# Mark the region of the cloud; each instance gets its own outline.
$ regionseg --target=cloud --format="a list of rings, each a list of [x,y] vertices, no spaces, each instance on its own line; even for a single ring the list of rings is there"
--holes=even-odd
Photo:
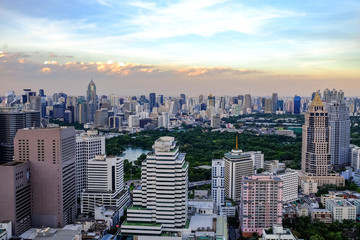
[[[176,71],[180,73],[184,73],[188,76],[192,76],[209,75],[215,75],[227,73],[234,74],[243,74],[256,73],[260,73],[260,71],[253,69],[237,69],[221,67],[215,67],[201,68],[197,67],[199,68],[191,68],[179,69]]]

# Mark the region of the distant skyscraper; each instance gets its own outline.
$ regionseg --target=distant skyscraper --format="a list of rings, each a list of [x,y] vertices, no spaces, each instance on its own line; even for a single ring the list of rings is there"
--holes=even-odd
[[[278,94],[277,93],[273,93],[272,96],[272,111],[275,113],[277,110],[278,96]]]
[[[0,164],[3,163],[9,162],[13,160],[14,150],[14,138],[18,129],[33,127],[40,127],[40,112],[31,111],[27,112],[20,112],[13,109],[9,111],[0,111]]]
[[[275,110],[280,111],[284,111],[284,100],[278,100],[277,105],[277,109]]]
[[[55,128],[19,129],[15,137],[14,142],[16,151],[14,156],[16,160],[23,161],[30,161],[31,175],[30,179],[32,192],[32,227],[40,227],[44,226],[56,228],[62,227],[73,222],[76,216],[77,211],[76,206],[75,183],[75,151],[76,153],[75,131],[73,127],[62,128]]]
[[[214,96],[211,94],[208,96],[207,107],[211,106],[215,107],[215,96]]]
[[[149,96],[149,102],[150,112],[152,112],[152,110],[156,105],[156,94],[154,93],[150,93]]]
[[[273,108],[272,110],[273,106],[272,99],[266,99],[265,102],[265,113],[269,114],[273,113]]]
[[[349,109],[346,105],[344,99],[344,95],[342,91],[338,92],[336,96],[335,91],[333,89],[333,95],[331,95],[331,101],[326,103],[326,109],[329,114],[329,124],[331,129],[330,134],[330,143],[331,163],[335,169],[338,169],[348,165],[350,165],[349,153],[350,149],[350,127],[351,125],[349,115]],[[329,99],[329,96],[325,97]]]
[[[283,192],[282,194],[283,180],[280,178],[275,176],[261,175],[253,175],[255,176],[243,177],[240,213],[242,235],[245,237],[252,237],[253,232],[257,232],[261,236],[263,229],[269,228],[276,224],[282,224],[282,208]]]
[[[5,221],[12,221],[12,233],[14,236],[18,236],[28,230],[31,226],[31,197],[30,174],[30,165],[29,161],[24,162],[16,161],[11,161],[0,166],[0,222]]]
[[[219,212],[221,205],[222,207],[225,203],[225,164],[223,159],[213,159],[212,162],[212,198],[217,209]]]
[[[88,177],[86,190],[81,194],[81,212],[87,214],[91,213],[94,214],[96,206],[102,206],[115,208],[115,211],[118,211],[126,206],[130,198],[129,193],[124,190],[124,172],[123,159],[115,156],[97,155],[95,158],[88,161],[87,168]]]
[[[316,94],[308,110],[305,115],[305,125],[303,125],[302,148],[302,169],[308,177],[315,179],[319,186],[323,186],[325,184],[329,184],[344,185],[344,178],[332,172],[330,148],[330,137],[329,116],[318,94]]]
[[[164,231],[173,231],[181,230],[185,225],[187,220],[188,174],[188,163],[185,162],[185,153],[180,153],[177,143],[173,137],[161,137],[154,142],[152,153],[147,155],[146,159],[142,164],[142,175],[141,185],[133,191],[133,206],[127,209],[127,221],[121,225],[121,232],[124,234],[155,234],[159,235]]]
[[[41,97],[45,97],[44,90],[45,89],[40,89],[39,92],[39,96]]]
[[[294,108],[293,113],[296,114],[300,114],[301,112],[301,97],[299,96],[295,96],[294,99]]]
[[[251,96],[250,94],[246,94],[244,100],[243,108],[243,112],[246,114],[249,108],[250,109],[252,110],[252,101]]]
[[[93,122],[94,120],[94,116],[97,109],[97,99],[96,90],[96,86],[92,79],[91,80],[88,86],[87,92],[87,96],[86,100],[87,104],[87,121],[89,122]]]

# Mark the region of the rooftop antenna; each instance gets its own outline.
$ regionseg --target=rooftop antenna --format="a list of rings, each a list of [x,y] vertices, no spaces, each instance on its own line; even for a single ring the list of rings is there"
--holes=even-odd
[[[238,150],[238,136],[236,134],[236,150]]]

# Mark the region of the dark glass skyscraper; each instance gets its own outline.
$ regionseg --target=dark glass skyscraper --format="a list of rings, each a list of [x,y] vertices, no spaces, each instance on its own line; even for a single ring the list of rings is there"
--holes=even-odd
[[[150,112],[152,112],[153,107],[157,106],[156,105],[156,94],[154,93],[150,93],[149,96],[149,102]]]
[[[14,151],[14,147],[13,140],[15,136],[18,129],[33,127],[40,127],[40,112],[30,111],[32,112],[20,112],[14,111],[12,112],[0,112],[0,164],[3,163],[9,162],[13,160]]]
[[[296,114],[300,114],[301,110],[301,97],[299,96],[295,96],[294,99],[294,112],[292,113]]]

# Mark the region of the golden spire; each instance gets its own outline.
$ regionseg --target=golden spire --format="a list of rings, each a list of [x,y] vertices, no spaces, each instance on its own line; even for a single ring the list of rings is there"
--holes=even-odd
[[[318,93],[316,93],[312,102],[310,106],[314,106],[312,107],[319,106],[324,106]]]
[[[236,150],[238,150],[238,136],[236,134]]]

